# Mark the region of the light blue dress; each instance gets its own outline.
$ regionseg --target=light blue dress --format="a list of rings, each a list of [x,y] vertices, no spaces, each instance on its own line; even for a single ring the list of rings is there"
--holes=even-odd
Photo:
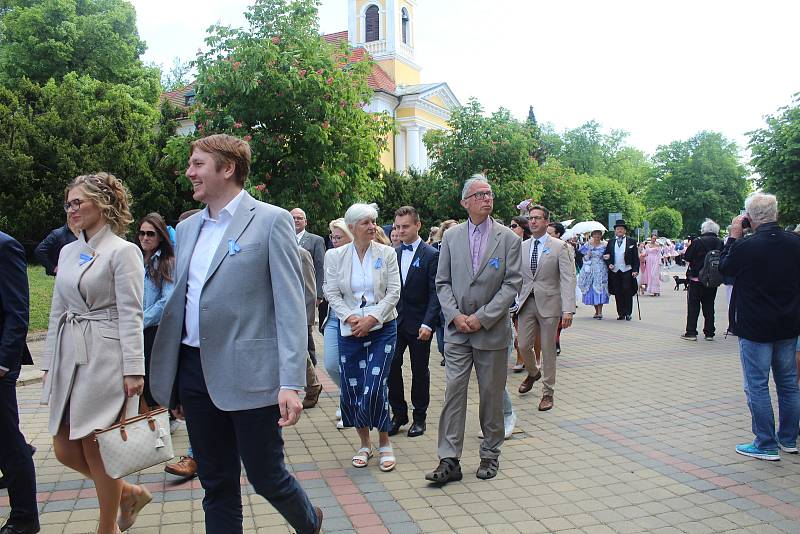
[[[583,255],[583,266],[578,278],[578,286],[583,296],[583,303],[587,305],[600,305],[609,303],[608,282],[608,269],[602,257],[605,253],[606,243],[602,242],[597,247],[592,247],[591,243],[586,242],[579,250]]]

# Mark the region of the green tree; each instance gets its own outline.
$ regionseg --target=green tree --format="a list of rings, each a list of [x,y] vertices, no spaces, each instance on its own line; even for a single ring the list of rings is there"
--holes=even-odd
[[[164,91],[175,91],[183,88],[189,85],[192,81],[192,66],[191,62],[183,61],[178,57],[174,57],[172,65],[168,70],[161,66],[161,86]]]
[[[572,168],[564,166],[556,158],[549,158],[545,163],[537,168],[535,172],[536,182],[542,186],[542,193],[535,201],[549,209],[552,213],[551,220],[573,219],[582,220],[592,217],[592,207],[587,189],[584,182],[580,179]]]
[[[682,216],[680,212],[674,209],[664,206],[654,209],[647,214],[651,229],[658,231],[659,236],[674,238],[678,238],[681,232],[683,224]]]
[[[757,185],[764,191],[775,194],[779,200],[779,219],[784,224],[794,224],[800,222],[800,92],[795,97],[794,104],[780,109],[778,115],[766,117],[767,127],[749,133],[750,137],[751,163],[760,175],[756,180]]]
[[[745,167],[740,163],[736,144],[718,133],[704,131],[685,141],[676,141],[658,148],[654,158],[656,169],[656,178],[650,185],[646,196],[648,206],[666,206],[681,211],[683,218],[683,227],[690,232],[697,231],[705,218],[710,218],[722,224],[730,220],[743,206],[744,199],[750,189]]]
[[[153,141],[153,131],[158,119],[158,113],[152,105],[137,98],[136,90],[127,85],[102,82],[90,77],[69,72],[59,84],[52,80],[42,86],[27,80],[20,81],[18,90],[0,89],[0,217],[4,218],[11,233],[23,241],[30,242],[40,239],[53,227],[63,224],[65,215],[62,208],[64,187],[74,176],[100,170],[106,170],[116,175],[127,184],[133,195],[135,208],[139,208],[153,186],[151,166],[156,157]]]
[[[5,10],[0,11],[0,79],[5,84],[25,77],[43,86],[52,77],[58,82],[71,71],[109,83],[124,84],[137,89],[136,97],[155,103],[160,90],[157,69],[145,66],[139,59],[147,47],[137,34],[135,10],[127,0],[5,0]]]
[[[590,121],[577,128],[566,131],[563,135],[563,145],[558,155],[561,162],[575,169],[577,173],[607,177],[620,181],[629,193],[641,194],[645,191],[649,182],[653,177],[653,166],[646,154],[638,149],[626,145],[625,142],[629,134],[622,130],[612,130],[607,135],[601,131],[601,125],[595,121]]]
[[[458,217],[464,212],[459,203],[462,186],[466,179],[475,173],[484,172],[491,183],[495,194],[494,215],[505,220],[517,214],[515,207],[524,198],[538,198],[542,188],[535,181],[536,155],[539,146],[536,140],[536,129],[528,122],[518,122],[507,110],[501,109],[486,117],[480,104],[476,99],[470,99],[466,105],[453,111],[449,123],[450,131],[429,131],[423,140],[433,160],[432,171],[441,179],[437,182],[442,218]]]
[[[634,196],[628,193],[618,181],[602,176],[591,176],[585,175],[579,178],[587,191],[590,200],[592,219],[600,222],[606,225],[609,213],[621,212],[629,227],[635,228],[640,226],[645,212],[644,205]]]
[[[345,59],[350,52],[344,44],[336,50],[320,37],[317,21],[317,0],[257,0],[245,15],[249,25],[245,30],[213,25],[207,38],[208,51],[198,56],[195,63],[197,68],[198,135],[222,132],[238,135],[249,141],[253,152],[249,190],[258,197],[288,208],[299,204],[305,209],[315,231],[323,231],[327,221],[340,215],[349,204],[358,201],[372,201],[381,197],[380,155],[392,130],[391,119],[385,114],[369,114],[362,109],[363,103],[370,101],[372,93],[366,81],[372,66],[368,61],[349,63]],[[176,170],[185,168],[184,162]]]

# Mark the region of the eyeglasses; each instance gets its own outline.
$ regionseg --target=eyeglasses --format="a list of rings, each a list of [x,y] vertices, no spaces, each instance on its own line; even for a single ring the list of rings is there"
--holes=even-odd
[[[140,238],[143,237],[149,237],[154,238],[158,234],[154,231],[148,231],[140,230],[138,234]]]
[[[298,221],[306,220],[305,219],[305,217],[299,216],[293,216],[293,220]]]
[[[344,237],[344,236],[332,234],[329,235],[329,236],[332,241],[339,241],[345,238]]]
[[[511,229],[517,228],[520,226],[516,223],[511,223],[510,226]]]
[[[530,216],[529,218],[532,220],[541,221],[541,220],[545,220],[545,217],[541,216]]]
[[[481,201],[487,199],[493,199],[495,196],[492,191],[479,191],[464,198],[464,201],[474,197],[477,200]]]
[[[85,201],[84,199],[74,199],[71,201],[65,202],[63,206],[65,212],[69,213],[70,211],[75,212],[79,211],[81,206]]]

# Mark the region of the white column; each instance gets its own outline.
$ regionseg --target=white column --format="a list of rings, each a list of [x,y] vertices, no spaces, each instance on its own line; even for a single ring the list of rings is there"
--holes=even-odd
[[[420,165],[419,169],[423,171],[427,170],[429,167],[429,163],[427,151],[424,142],[424,136],[427,130],[427,129],[421,127],[419,138],[419,157]]]
[[[406,169],[406,145],[405,132],[403,129],[399,129],[395,137],[395,153],[394,151],[395,169],[398,172],[404,172]]]
[[[420,159],[419,155],[420,141],[420,128],[416,126],[407,127],[407,166],[410,168],[420,169]]]
[[[354,47],[358,44],[360,37],[358,34],[358,26],[357,22],[360,14],[356,10],[356,0],[349,0],[348,4],[348,38],[350,45]]]
[[[397,32],[397,8],[395,0],[386,0],[386,19],[385,38],[387,45],[387,52],[396,52],[397,44],[396,34]]]

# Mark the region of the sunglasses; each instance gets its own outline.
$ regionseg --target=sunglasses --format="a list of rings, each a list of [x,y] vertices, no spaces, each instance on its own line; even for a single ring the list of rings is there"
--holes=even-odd
[[[512,223],[511,225],[510,223],[510,228],[512,229],[517,228],[520,226],[516,223]]]
[[[153,238],[157,236],[157,233],[154,231],[146,231],[140,230],[138,233],[139,237],[149,237]]]

